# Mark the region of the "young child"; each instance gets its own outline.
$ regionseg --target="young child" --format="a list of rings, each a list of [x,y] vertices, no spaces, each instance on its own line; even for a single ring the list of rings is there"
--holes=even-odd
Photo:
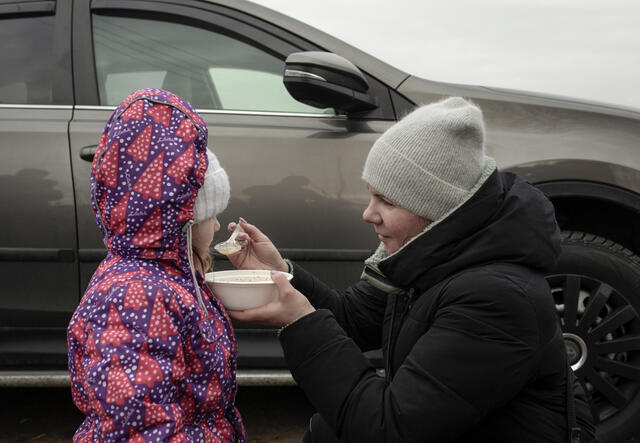
[[[169,92],[157,89],[142,89],[128,96],[108,120],[93,161],[91,179],[92,206],[109,252],[95,273],[68,327],[69,366],[73,401],[86,417],[74,436],[74,442],[103,441],[246,442],[240,415],[235,407],[237,346],[229,316],[202,279],[208,265],[208,248],[219,225],[216,216],[226,208],[230,192],[228,177],[213,154],[207,150],[207,127],[187,101]]]

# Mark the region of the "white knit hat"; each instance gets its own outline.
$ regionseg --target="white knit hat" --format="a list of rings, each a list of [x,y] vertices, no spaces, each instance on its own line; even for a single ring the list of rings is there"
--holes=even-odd
[[[440,220],[468,200],[480,187],[496,167],[494,159],[485,155],[484,142],[485,131],[482,113],[478,107],[460,97],[452,97],[417,109],[387,130],[374,144],[365,162],[362,178],[380,193],[395,203],[415,214],[433,221]]]
[[[204,183],[198,191],[194,206],[194,221],[196,224],[214,217],[224,211],[227,206],[230,196],[230,185],[227,173],[221,166],[216,156],[207,148],[208,166],[205,175]]]

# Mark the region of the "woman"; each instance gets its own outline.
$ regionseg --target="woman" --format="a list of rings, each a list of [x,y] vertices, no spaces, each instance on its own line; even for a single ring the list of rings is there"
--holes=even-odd
[[[216,216],[226,207],[229,197],[228,177],[213,154],[207,150],[207,128],[188,102],[166,91],[155,89],[142,89],[127,97],[108,120],[93,161],[91,179],[92,206],[109,252],[96,271],[68,327],[69,366],[73,401],[86,417],[74,436],[74,442],[105,441],[237,442],[245,440],[241,418],[235,407],[237,347],[230,320],[224,309],[204,282],[203,277],[210,264],[208,248],[219,226]]]
[[[362,218],[372,225],[382,244],[367,262],[360,281],[341,295],[295,264],[285,262],[266,236],[254,226],[244,223],[243,251],[229,257],[237,267],[288,270],[294,274],[292,286],[278,274],[272,276],[280,291],[277,300],[263,307],[229,314],[237,320],[264,323],[281,327],[280,339],[288,365],[296,381],[319,412],[314,416],[304,441],[377,442],[562,442],[567,441],[567,360],[553,300],[543,274],[554,266],[560,251],[560,238],[551,203],[536,189],[513,174],[497,172],[494,160],[484,154],[484,122],[479,108],[461,98],[451,98],[415,110],[383,134],[369,152],[363,173],[371,198]],[[381,378],[361,351],[383,349],[385,376]]]

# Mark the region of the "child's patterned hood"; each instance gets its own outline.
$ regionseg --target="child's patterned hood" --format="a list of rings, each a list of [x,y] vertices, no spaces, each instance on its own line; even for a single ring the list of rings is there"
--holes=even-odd
[[[96,219],[105,239],[105,244],[112,253],[123,257],[168,260],[188,273],[186,236],[182,234],[186,223],[193,219],[193,208],[197,191],[202,185],[207,167],[207,130],[205,124],[188,102],[169,92],[158,89],[141,89],[126,98],[110,117],[103,132],[92,164],[91,183],[92,206]]]

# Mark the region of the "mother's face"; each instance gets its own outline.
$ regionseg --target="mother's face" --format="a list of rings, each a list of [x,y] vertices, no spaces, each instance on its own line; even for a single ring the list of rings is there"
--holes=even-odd
[[[363,220],[374,225],[374,229],[380,240],[384,245],[387,254],[392,254],[398,250],[412,238],[422,232],[431,222],[431,221],[415,214],[395,204],[389,200],[368,184],[370,195],[370,201],[368,206],[363,213]]]

